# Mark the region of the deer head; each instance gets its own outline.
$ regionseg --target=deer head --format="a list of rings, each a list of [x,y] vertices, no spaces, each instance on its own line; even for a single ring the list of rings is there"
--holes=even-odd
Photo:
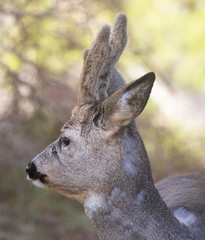
[[[51,188],[65,195],[76,199],[83,203],[87,197],[95,193],[110,191],[117,183],[123,179],[136,176],[139,166],[133,156],[132,162],[124,163],[126,151],[124,147],[128,133],[132,136],[132,132],[137,132],[134,120],[143,110],[149,97],[155,77],[154,73],[149,73],[137,80],[126,85],[123,79],[115,69],[116,64],[125,47],[127,40],[126,28],[127,22],[126,16],[120,12],[116,18],[113,25],[112,32],[109,25],[104,25],[98,33],[90,48],[85,50],[83,54],[84,62],[82,73],[77,106],[73,109],[71,119],[65,123],[61,130],[60,137],[50,145],[30,162],[26,169],[28,179],[33,181],[37,186]],[[137,149],[133,149],[131,154],[138,154]]]

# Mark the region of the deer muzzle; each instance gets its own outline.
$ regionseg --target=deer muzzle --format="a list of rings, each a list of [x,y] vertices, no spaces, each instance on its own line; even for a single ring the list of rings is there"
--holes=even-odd
[[[40,182],[44,184],[46,183],[45,180],[46,175],[44,174],[40,174],[42,173],[38,172],[36,167],[34,163],[33,162],[29,162],[29,163],[26,168],[26,171],[27,179],[32,181],[36,180],[40,180]]]

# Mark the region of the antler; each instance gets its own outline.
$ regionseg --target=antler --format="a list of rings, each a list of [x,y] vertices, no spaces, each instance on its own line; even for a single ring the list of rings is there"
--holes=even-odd
[[[83,54],[84,62],[83,70],[81,74],[81,85],[79,97],[79,105],[89,104],[93,104],[96,102],[100,102],[107,98],[108,94],[108,89],[110,82],[111,77],[115,71],[114,68],[124,49],[127,41],[127,35],[126,31],[127,21],[126,15],[120,12],[117,16],[114,22],[112,32],[110,32],[110,25],[103,25],[101,29],[98,33],[96,38],[93,42],[90,49],[86,49]]]

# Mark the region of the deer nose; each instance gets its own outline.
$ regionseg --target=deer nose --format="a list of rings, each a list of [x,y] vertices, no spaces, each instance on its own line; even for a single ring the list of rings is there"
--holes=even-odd
[[[26,168],[26,173],[28,178],[33,179],[37,179],[37,174],[38,176],[37,171],[37,169],[34,163],[33,162],[29,162],[29,163]]]

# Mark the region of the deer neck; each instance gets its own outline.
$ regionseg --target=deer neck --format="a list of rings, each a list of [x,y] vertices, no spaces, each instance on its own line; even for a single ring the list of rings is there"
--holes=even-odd
[[[130,139],[124,139],[122,150],[123,164],[122,162],[123,174],[123,179],[119,179],[114,187],[106,193],[92,193],[85,201],[84,206],[86,214],[90,219],[92,224],[96,229],[101,240],[108,240],[112,239],[123,240],[132,240],[136,239],[141,240],[146,240],[150,239],[155,240],[164,239],[177,240],[181,230],[180,224],[176,218],[173,215],[161,198],[153,183],[148,159],[141,139],[137,133],[133,136],[125,136],[125,138],[132,138]]]

